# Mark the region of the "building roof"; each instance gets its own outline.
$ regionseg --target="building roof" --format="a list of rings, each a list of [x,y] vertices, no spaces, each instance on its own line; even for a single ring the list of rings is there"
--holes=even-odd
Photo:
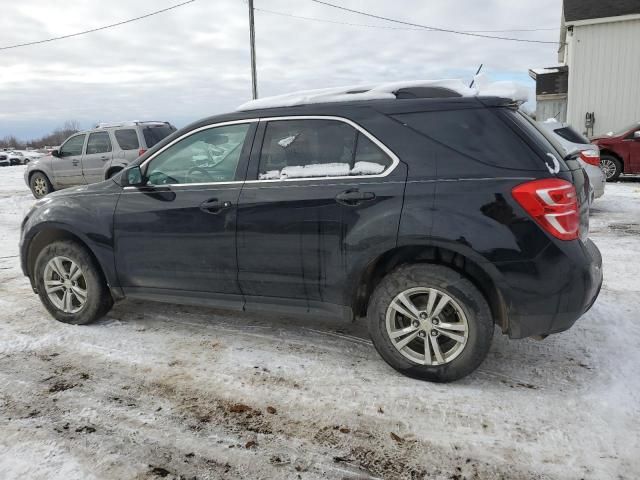
[[[640,14],[640,1],[634,0],[563,0],[563,9],[565,22],[611,17],[635,14]]]

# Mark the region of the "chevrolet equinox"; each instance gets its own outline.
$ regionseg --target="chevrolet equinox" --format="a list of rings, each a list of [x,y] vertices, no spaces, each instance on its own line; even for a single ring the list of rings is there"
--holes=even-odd
[[[540,337],[569,329],[594,303],[602,282],[601,255],[588,236],[588,181],[576,158],[564,158],[511,99],[462,93],[452,88],[429,86],[396,87],[385,92],[354,90],[319,101],[291,100],[249,104],[233,113],[207,118],[171,134],[110,180],[51,193],[36,203],[23,220],[21,239],[21,266],[48,312],[59,321],[82,325],[103,317],[118,299],[131,298],[219,307],[253,312],[274,311],[307,316],[366,317],[375,348],[389,365],[408,376],[439,382],[452,381],[473,372],[488,354],[495,325],[511,338]]]

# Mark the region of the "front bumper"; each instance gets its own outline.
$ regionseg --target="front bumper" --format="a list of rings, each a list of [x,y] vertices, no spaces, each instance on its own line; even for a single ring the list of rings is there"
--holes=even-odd
[[[568,329],[585,313],[589,310],[598,297],[603,278],[601,254],[593,242],[576,240],[569,242],[553,242],[537,257],[531,261],[497,265],[503,276],[504,281],[500,287],[509,319],[506,333],[512,338],[520,338],[557,333]]]

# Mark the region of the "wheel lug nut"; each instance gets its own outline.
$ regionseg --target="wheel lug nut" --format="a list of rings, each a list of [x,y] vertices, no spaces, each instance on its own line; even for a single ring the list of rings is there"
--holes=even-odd
[[[432,319],[432,323],[433,325],[437,325],[439,324],[439,320],[437,318],[433,318],[435,319]]]
[[[420,337],[422,338],[426,337],[426,332],[424,331],[420,331],[419,334]]]
[[[427,314],[423,312],[421,314],[420,312],[420,317],[421,319],[425,319],[427,318]]]
[[[431,330],[430,334],[434,337],[438,335],[438,332],[435,330]]]
[[[413,327],[418,328],[420,326],[420,322],[416,320],[417,321],[413,321],[412,324]]]

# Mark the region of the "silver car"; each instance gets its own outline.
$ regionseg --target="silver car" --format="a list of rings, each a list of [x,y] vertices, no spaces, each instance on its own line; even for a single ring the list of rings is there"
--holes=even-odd
[[[73,186],[99,182],[110,178],[147,150],[176,130],[174,126],[167,122],[145,122],[135,121],[112,124],[99,124],[93,129],[75,134],[68,138],[57,150],[53,150],[51,154],[33,160],[29,162],[24,174],[25,181],[36,198],[40,198],[53,191]]]
[[[558,144],[563,147],[565,155],[571,155],[577,153],[580,155],[579,161],[589,178],[590,183],[593,189],[591,201],[604,195],[606,182],[606,178],[600,167],[600,154],[599,147],[590,143],[589,140],[578,132],[568,124],[549,119],[546,122],[537,122],[545,131],[551,133]]]

